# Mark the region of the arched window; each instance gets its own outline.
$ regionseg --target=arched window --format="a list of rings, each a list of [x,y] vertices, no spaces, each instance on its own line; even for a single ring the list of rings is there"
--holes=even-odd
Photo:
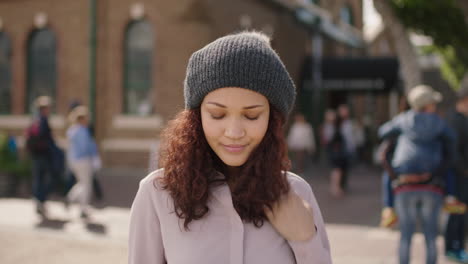
[[[132,115],[149,115],[154,109],[152,92],[153,66],[152,60],[153,56],[153,33],[151,25],[146,20],[138,20],[130,23],[126,30],[124,48],[124,91],[123,95],[124,107],[124,113]]]
[[[27,48],[27,96],[26,109],[28,112],[32,112],[34,99],[40,96],[45,95],[49,96],[53,99],[55,99],[57,74],[56,63],[56,39],[54,33],[48,29],[37,29],[32,32],[29,38]]]
[[[10,61],[11,55],[11,43],[5,32],[0,32],[0,114],[9,114],[11,111],[11,65]]]
[[[354,18],[351,6],[348,4],[344,6],[340,9],[340,17],[341,21],[350,25],[353,25],[354,27]]]

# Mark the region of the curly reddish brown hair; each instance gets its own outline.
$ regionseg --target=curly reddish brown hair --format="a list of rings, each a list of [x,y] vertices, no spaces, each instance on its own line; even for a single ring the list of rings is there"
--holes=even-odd
[[[234,207],[243,221],[253,222],[255,226],[261,227],[266,217],[264,211],[265,207],[271,207],[281,196],[289,191],[289,186],[286,176],[286,172],[290,167],[290,162],[287,156],[287,150],[283,132],[283,125],[285,121],[279,111],[271,107],[268,127],[265,135],[261,142],[252,152],[245,164],[241,166],[240,174],[234,179],[219,177],[219,171],[227,177],[226,166],[213,151],[206,140],[202,126],[200,108],[181,111],[162,133],[162,142],[160,154],[160,167],[164,169],[164,176],[160,181],[162,188],[168,190],[174,202],[175,213],[180,219],[184,219],[184,226],[187,231],[190,221],[201,219],[210,209],[207,204],[211,194],[209,189],[214,186],[229,182]]]

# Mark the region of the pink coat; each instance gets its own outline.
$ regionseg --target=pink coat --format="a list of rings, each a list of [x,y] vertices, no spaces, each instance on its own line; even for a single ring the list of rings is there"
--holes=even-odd
[[[157,183],[156,178],[163,177],[163,170],[161,169],[152,173],[141,181],[139,189],[132,206],[131,213],[129,241],[129,264],[160,264],[164,263],[177,264],[201,263],[206,264],[257,264],[261,263],[276,264],[331,264],[331,260],[329,243],[320,209],[313,193],[308,183],[295,174],[288,172],[288,180],[293,190],[311,205],[313,212],[317,229],[317,234],[309,240],[304,242],[297,242],[287,241],[275,231],[267,220],[261,228],[257,228],[251,223],[244,223],[234,209],[229,188],[226,184],[214,188],[212,198],[208,204],[211,211],[200,220],[195,220],[189,224],[190,231],[184,230],[182,221],[174,213],[173,201],[168,192],[162,189]]]

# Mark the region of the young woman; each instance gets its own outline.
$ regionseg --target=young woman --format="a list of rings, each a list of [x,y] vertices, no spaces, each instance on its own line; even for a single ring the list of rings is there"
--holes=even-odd
[[[283,130],[283,125],[293,105],[295,97],[295,87],[282,62],[270,46],[268,37],[260,33],[244,32],[219,38],[193,54],[190,59],[184,84],[185,110],[178,114],[163,133],[160,157],[160,170],[155,171],[142,180],[132,207],[129,240],[129,263],[169,263],[173,264],[186,263],[331,263],[329,244],[321,212],[310,186],[299,177],[287,171],[289,164]]]
[[[81,211],[80,218],[89,218],[89,205],[91,196],[92,180],[94,170],[101,166],[96,164],[100,162],[96,144],[89,131],[88,124],[88,111],[86,106],[78,106],[70,113],[69,118],[72,124],[67,131],[67,138],[69,142],[69,146],[67,156],[68,163],[72,172],[75,175],[77,182],[67,194],[67,202],[78,202],[80,206]]]

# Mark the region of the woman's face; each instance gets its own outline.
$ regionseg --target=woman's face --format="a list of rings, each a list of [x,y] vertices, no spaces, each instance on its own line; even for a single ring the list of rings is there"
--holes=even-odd
[[[86,126],[88,124],[88,120],[87,116],[80,116],[79,118],[78,116],[77,122],[81,125]]]
[[[213,150],[217,155],[226,165],[235,167],[243,165],[247,160],[252,152],[262,140],[267,130],[269,121],[270,107],[267,98],[256,92],[241,88],[229,87],[215,90],[206,95],[201,105],[201,117],[203,130],[208,143]]]

